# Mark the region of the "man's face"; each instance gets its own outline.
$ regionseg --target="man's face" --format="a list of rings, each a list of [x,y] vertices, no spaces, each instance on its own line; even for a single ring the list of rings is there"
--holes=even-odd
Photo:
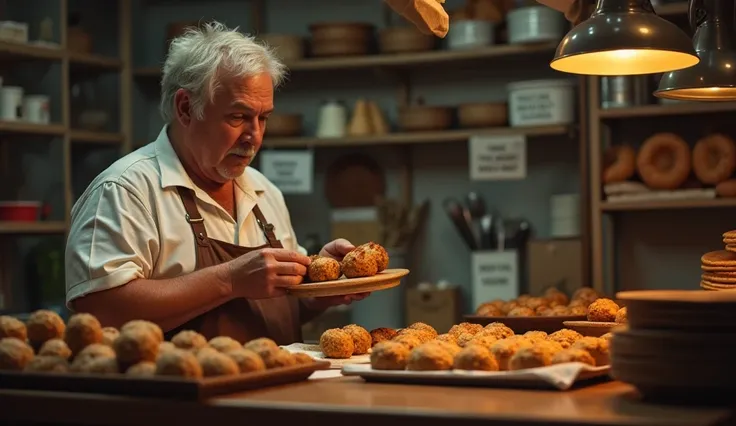
[[[268,72],[250,77],[235,77],[223,79],[215,94],[214,101],[204,106],[204,119],[200,121],[193,118],[186,127],[188,147],[203,174],[208,178],[218,182],[224,182],[241,176],[261,147],[267,119],[273,110],[273,82]]]

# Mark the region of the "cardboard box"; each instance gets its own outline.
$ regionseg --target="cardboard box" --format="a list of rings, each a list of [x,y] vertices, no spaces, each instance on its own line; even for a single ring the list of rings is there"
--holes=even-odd
[[[445,333],[455,324],[459,322],[461,310],[460,307],[460,294],[459,289],[455,288],[447,289],[427,289],[409,288],[406,297],[407,324],[418,322],[423,322],[433,327],[440,333]]]
[[[569,295],[578,288],[584,285],[582,275],[582,242],[578,239],[557,239],[553,240],[536,240],[528,243],[528,268],[529,292],[533,295],[541,295],[547,287],[554,286]]]

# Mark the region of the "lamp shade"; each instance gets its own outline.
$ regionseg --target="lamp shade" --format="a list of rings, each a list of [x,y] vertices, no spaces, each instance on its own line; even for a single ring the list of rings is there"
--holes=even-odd
[[[566,35],[558,46],[553,60],[550,65],[553,69],[568,73],[590,75],[634,75],[658,73],[686,68],[696,65],[699,61],[691,39],[680,28],[655,14],[649,0],[598,0],[595,11],[589,19],[576,26]]]
[[[695,66],[685,69],[666,73],[660,81],[659,88],[654,94],[660,98],[696,101],[736,101],[736,53],[732,40],[730,18],[733,14],[733,5],[729,5],[722,2],[709,2],[705,4],[712,7],[706,11],[706,19],[697,29],[694,38],[695,49],[701,61]]]

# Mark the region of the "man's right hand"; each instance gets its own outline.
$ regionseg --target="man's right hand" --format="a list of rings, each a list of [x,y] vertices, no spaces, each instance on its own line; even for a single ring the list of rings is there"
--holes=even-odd
[[[250,252],[228,262],[232,290],[235,297],[241,297],[249,299],[260,299],[281,296],[286,294],[284,287],[300,284],[307,272],[307,267],[311,262],[310,258],[292,250],[267,248]]]

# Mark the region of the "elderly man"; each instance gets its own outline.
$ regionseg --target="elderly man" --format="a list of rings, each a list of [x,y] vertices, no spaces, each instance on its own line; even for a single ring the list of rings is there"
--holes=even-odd
[[[196,330],[209,338],[222,334],[241,341],[268,336],[283,345],[301,340],[301,325],[331,306],[361,299],[367,294],[314,299],[296,299],[286,294],[284,287],[300,284],[310,261],[296,239],[282,193],[258,171],[248,167],[261,146],[268,116],[274,111],[273,90],[282,82],[286,68],[270,52],[251,38],[213,22],[172,41],[164,67],[161,92],[161,111],[166,124],[154,142],[120,159],[94,179],[73,207],[71,227],[66,248],[66,276],[67,304],[72,310],[93,313],[104,325],[117,326],[135,318],[157,322],[170,336],[182,329]],[[341,238],[326,245],[320,253],[340,260],[354,246]]]

